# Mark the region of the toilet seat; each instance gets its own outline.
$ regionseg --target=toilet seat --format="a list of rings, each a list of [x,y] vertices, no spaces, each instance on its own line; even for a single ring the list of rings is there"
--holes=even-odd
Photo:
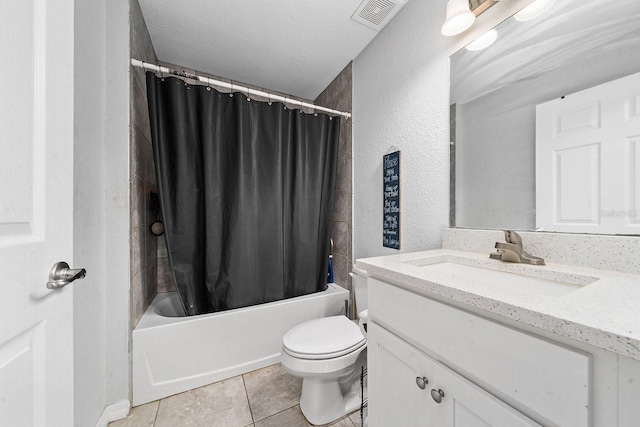
[[[316,319],[303,323],[290,330],[283,338],[283,350],[292,357],[309,360],[318,360],[336,358],[353,352],[366,345],[366,341],[357,324],[353,322],[343,315],[335,316]]]

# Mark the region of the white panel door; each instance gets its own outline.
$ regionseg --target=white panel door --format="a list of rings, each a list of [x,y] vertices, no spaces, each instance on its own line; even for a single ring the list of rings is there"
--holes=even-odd
[[[447,368],[434,361],[433,375],[434,381],[431,391],[435,403],[439,401],[435,416],[434,426],[451,427],[540,427],[540,425],[464,378]]]
[[[430,427],[540,427],[540,425],[446,367],[398,337],[373,322],[369,322],[368,344],[369,426],[374,427],[400,426],[407,427],[415,426]]]
[[[640,73],[625,77],[541,104],[536,107],[536,227],[549,231],[560,231],[607,234],[640,234]]]
[[[0,426],[73,426],[73,374],[72,285],[55,291],[46,288],[50,267],[57,261],[72,262],[73,155],[73,4],[73,0],[0,0],[0,158],[0,321]]]
[[[406,427],[435,425],[432,422],[434,406],[430,403],[429,393],[431,377],[431,364],[424,354],[400,339],[394,336],[373,322],[369,322],[368,327],[367,357],[368,361],[368,426],[373,427],[402,426]]]

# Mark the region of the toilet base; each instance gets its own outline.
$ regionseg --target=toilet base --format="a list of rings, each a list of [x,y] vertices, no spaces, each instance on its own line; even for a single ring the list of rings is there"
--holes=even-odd
[[[315,377],[308,377],[303,379],[302,390],[300,400],[300,407],[303,414],[308,421],[314,425],[321,425],[329,423],[338,419],[358,409],[361,403],[361,398],[358,381],[354,381],[350,386],[348,392],[343,394],[342,387],[338,379],[327,379]]]

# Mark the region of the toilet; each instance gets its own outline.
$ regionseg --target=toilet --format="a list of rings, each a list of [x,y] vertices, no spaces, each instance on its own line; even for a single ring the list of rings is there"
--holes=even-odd
[[[367,279],[366,272],[354,268],[352,275],[357,307],[359,312],[358,324],[343,315],[320,318],[305,322],[291,329],[284,335],[281,356],[281,365],[291,374],[303,379],[300,401],[300,408],[307,420],[314,425],[328,424],[360,408],[362,398],[360,384],[361,368],[366,365],[366,322],[367,312],[366,283]]]

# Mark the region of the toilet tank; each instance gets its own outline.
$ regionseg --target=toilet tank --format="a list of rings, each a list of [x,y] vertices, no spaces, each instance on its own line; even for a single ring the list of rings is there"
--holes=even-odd
[[[356,309],[358,314],[367,309],[368,308],[367,293],[367,280],[368,276],[366,271],[353,266],[352,272],[350,275],[352,279],[352,287],[354,291]]]

